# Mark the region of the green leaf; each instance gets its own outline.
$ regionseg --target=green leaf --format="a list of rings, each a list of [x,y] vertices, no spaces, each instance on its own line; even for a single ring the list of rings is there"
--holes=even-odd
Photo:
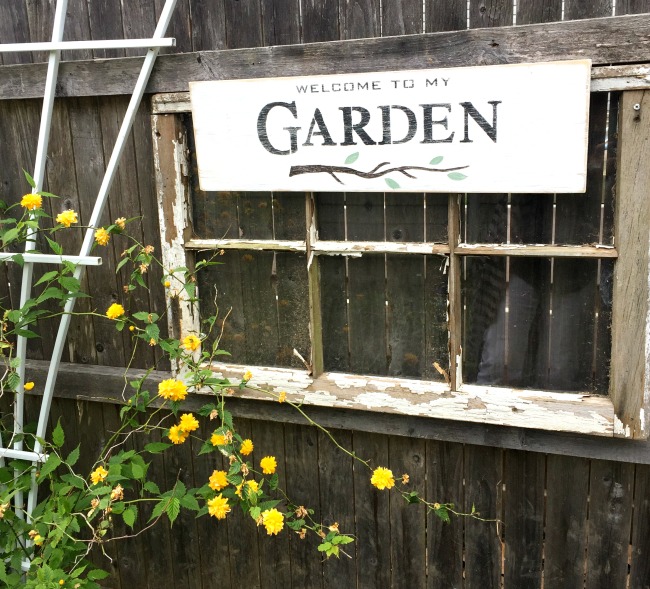
[[[468,177],[466,175],[459,172],[452,172],[448,174],[448,177],[452,180],[460,181]]]
[[[18,266],[22,268],[24,265],[24,256],[21,254],[17,254],[13,256],[13,260]]]
[[[170,520],[171,526],[177,518],[180,512],[180,500],[176,497],[172,497],[167,506],[165,510]]]
[[[144,490],[150,493],[159,495],[160,494],[160,490],[157,484],[152,481],[148,481],[143,485]]]
[[[345,159],[345,164],[351,164],[355,162],[358,158],[359,156],[359,152],[355,152],[351,154]]]
[[[332,548],[332,544],[329,542],[324,542],[317,547],[317,550],[321,552],[325,552],[331,549]]]
[[[279,476],[278,478],[278,473],[274,473],[270,478],[269,483],[269,487],[271,491],[276,490],[278,486]]]
[[[39,479],[42,480],[49,474],[55,470],[62,462],[58,455],[54,454],[50,454],[47,460],[43,465],[40,471]]]
[[[34,286],[50,281],[58,275],[58,271],[51,271],[46,273],[36,282]]]
[[[333,542],[334,544],[345,545],[354,542],[354,538],[350,536],[343,535],[339,535],[334,538]]]
[[[57,243],[46,236],[46,239],[51,249],[55,254],[60,255],[62,254],[62,246]]]
[[[133,529],[137,514],[137,507],[134,505],[132,505],[122,513],[122,517],[126,525]]]
[[[35,182],[31,175],[24,169],[23,168],[23,172],[27,181],[32,188],[35,188],[36,186]]]
[[[157,324],[148,324],[145,329],[145,334],[148,340],[152,339],[157,342],[159,338],[160,334],[160,330]]]
[[[66,290],[72,292],[76,292],[80,290],[80,282],[77,278],[68,276],[61,276],[58,281],[61,286]]]
[[[109,573],[101,569],[95,569],[90,571],[87,575],[87,579],[94,581],[99,580],[106,579],[109,575]]]
[[[145,445],[144,450],[152,454],[156,454],[162,452],[173,445],[169,443],[159,442],[152,442],[154,443],[149,443]]]
[[[143,479],[145,474],[145,470],[140,464],[133,462],[131,465],[131,469],[133,477],[139,480]]]
[[[385,181],[388,186],[392,189],[398,189],[401,187],[400,186],[397,182],[390,178],[385,178]]]
[[[445,523],[449,523],[450,519],[447,508],[444,506],[439,507],[441,508],[435,509],[434,508],[434,513]]]
[[[56,426],[53,431],[52,435],[53,443],[58,448],[62,447],[65,441],[65,437],[64,432],[59,420]]]
[[[251,517],[254,521],[258,520],[261,514],[261,511],[258,505],[250,509],[249,513]]]
[[[10,229],[4,233],[2,238],[4,244],[7,244],[16,239],[19,235],[19,231],[17,228],[14,228]]]
[[[65,460],[66,463],[71,467],[75,465],[79,458],[80,454],[80,447],[78,446],[73,450],[72,450]]]
[[[442,162],[443,160],[443,156],[436,156],[438,157],[434,157],[430,162],[430,165],[436,165]]]
[[[190,494],[187,494],[180,499],[180,505],[185,508],[191,510],[195,511],[199,511],[200,509],[198,502],[194,496]]]

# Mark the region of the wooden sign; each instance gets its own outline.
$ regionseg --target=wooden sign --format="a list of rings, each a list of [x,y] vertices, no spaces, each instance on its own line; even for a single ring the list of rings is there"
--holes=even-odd
[[[590,60],[562,62],[265,79],[197,82],[189,84],[201,189],[225,191],[283,191],[524,192],[535,193],[584,192],[586,179]]]

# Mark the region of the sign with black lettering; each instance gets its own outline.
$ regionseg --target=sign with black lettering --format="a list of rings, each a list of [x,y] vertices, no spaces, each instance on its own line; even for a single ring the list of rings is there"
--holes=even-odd
[[[286,191],[521,192],[536,193],[584,192],[586,179],[588,117],[591,61],[576,61],[390,72],[203,82],[190,83],[190,93],[201,190],[238,191]]]

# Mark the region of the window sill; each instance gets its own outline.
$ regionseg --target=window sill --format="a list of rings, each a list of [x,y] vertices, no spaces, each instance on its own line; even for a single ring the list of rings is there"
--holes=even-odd
[[[610,437],[623,433],[616,426],[613,406],[610,398],[582,393],[564,393],[471,385],[463,385],[459,392],[452,392],[445,383],[384,377],[371,377],[338,373],[326,373],[314,379],[304,371],[278,368],[254,367],[251,384],[260,388],[266,388],[275,392],[286,391],[288,400],[307,405],[340,408],[468,422]],[[237,382],[248,367],[228,364],[212,365],[214,371]],[[245,399],[275,400],[262,392],[245,388],[234,395]]]

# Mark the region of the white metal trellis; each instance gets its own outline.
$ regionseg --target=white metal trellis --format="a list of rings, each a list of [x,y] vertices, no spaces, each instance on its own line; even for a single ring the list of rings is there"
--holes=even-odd
[[[22,308],[31,295],[34,264],[71,262],[77,265],[73,276],[79,280],[86,265],[101,265],[101,258],[89,255],[93,244],[93,234],[103,212],[111,186],[138,108],[142,98],[160,48],[174,45],[174,38],[164,38],[177,0],[166,0],[153,36],[147,39],[130,39],[63,42],[63,36],[68,0],[57,0],[56,5],[51,43],[0,44],[0,53],[39,51],[49,51],[48,66],[33,178],[35,183],[34,192],[42,191],[61,50],[101,49],[114,48],[148,48],[147,52],[98,193],[79,254],[62,256],[35,253],[36,241],[36,229],[28,230],[25,248],[21,288],[20,307]],[[33,452],[24,450],[22,436],[24,421],[24,394],[26,350],[27,340],[21,336],[17,337],[16,356],[22,360],[18,369],[19,381],[14,407],[13,448],[4,448],[0,437],[0,466],[4,466],[6,458],[20,459],[30,461],[35,465],[46,460],[40,440],[45,436],[53,394],[63,349],[76,298],[69,298],[65,305],[55,342],[41,404]],[[22,492],[14,495],[14,510],[19,517],[29,519],[37,501],[38,487],[34,468],[26,511]],[[17,254],[4,254],[0,255],[0,261],[12,260]],[[30,562],[25,560],[22,565],[25,571],[29,568]]]

